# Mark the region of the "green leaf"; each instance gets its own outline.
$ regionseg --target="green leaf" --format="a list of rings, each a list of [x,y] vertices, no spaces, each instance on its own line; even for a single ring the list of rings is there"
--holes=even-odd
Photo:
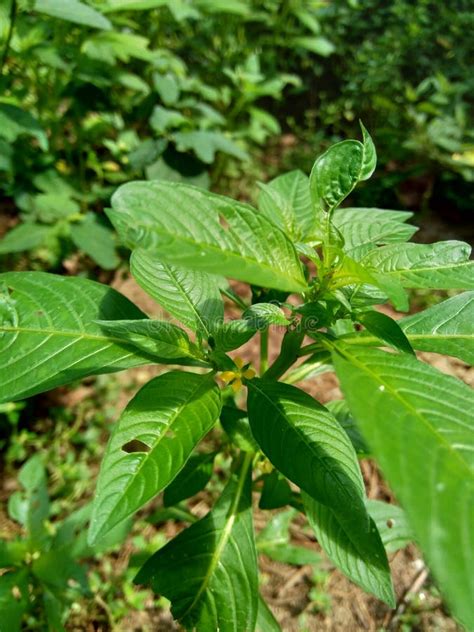
[[[0,632],[20,632],[21,628],[21,621],[23,614],[27,611],[29,603],[28,580],[28,572],[25,568],[21,570],[6,572],[0,576],[0,610],[1,614],[0,621]]]
[[[232,477],[213,509],[208,515],[185,530],[149,559],[136,577],[136,582],[149,584],[156,593],[163,595],[171,601],[173,615],[188,630],[232,632],[249,632],[255,629],[258,605],[258,572],[252,520],[250,463],[253,456],[248,455],[245,459],[240,472]]]
[[[278,305],[271,303],[256,303],[245,310],[242,317],[258,329],[266,328],[271,325],[280,326],[284,327],[289,325],[290,321],[286,317],[284,313]]]
[[[50,227],[30,222],[25,222],[16,226],[7,233],[0,241],[0,254],[2,254],[32,250],[41,245],[50,231]]]
[[[95,261],[101,267],[107,270],[113,269],[117,267],[120,262],[115,250],[114,232],[104,224],[96,213],[87,213],[84,217],[83,221],[72,224],[70,228],[71,237],[76,246]]]
[[[63,277],[41,272],[13,272],[0,274],[0,401],[4,402],[24,398],[86,376],[117,371],[150,362],[150,358],[117,338],[106,335],[94,321],[99,319],[110,320],[118,318],[133,319],[145,318],[144,314],[123,296],[114,290],[95,282],[80,278]],[[2,294],[2,285],[7,289]]]
[[[470,291],[448,299],[419,313],[402,319],[399,323],[413,347],[420,350],[436,352],[458,357],[468,364],[474,365],[474,291]]]
[[[366,545],[363,551],[354,539],[350,539],[337,517],[327,506],[316,501],[306,494],[302,493],[306,514],[317,539],[321,547],[335,565],[352,581],[385,602],[391,607],[395,607],[395,598],[390,577],[390,571],[381,538],[374,521],[370,517],[370,531],[373,535],[371,551]]]
[[[259,503],[259,508],[265,510],[280,508],[290,504],[292,497],[292,491],[287,481],[277,470],[273,470],[271,473],[264,476],[262,481],[264,482]]]
[[[404,547],[413,542],[413,535],[406,520],[405,512],[399,506],[376,500],[368,500],[366,505],[369,512],[376,524],[387,552],[393,553],[399,549]]]
[[[279,562],[293,565],[320,564],[321,560],[321,555],[314,550],[301,546],[297,546],[290,544],[289,528],[292,521],[296,514],[296,510],[290,509],[274,515],[258,535],[257,540],[257,551]]]
[[[111,437],[101,466],[89,532],[89,543],[93,543],[120,522],[135,512],[171,482],[183,467],[197,444],[212,427],[219,416],[221,406],[219,389],[215,382],[213,373],[202,375],[179,372],[170,372],[153,379],[141,389],[124,410]]]
[[[233,406],[224,405],[221,412],[220,421],[223,428],[235,445],[241,450],[245,452],[257,452],[259,448],[252,434],[246,412]]]
[[[28,112],[8,103],[0,103],[0,137],[5,138],[8,142],[12,143],[23,134],[31,136],[37,139],[40,147],[45,152],[48,148],[48,137],[38,121]]]
[[[311,195],[316,208],[325,211],[332,212],[344,200],[360,181],[367,180],[372,174],[376,165],[376,155],[372,140],[365,129],[361,124],[364,143],[354,140],[343,141],[333,145],[316,160],[310,175],[310,185]]]
[[[453,289],[474,289],[474,262],[469,261],[471,249],[468,244],[458,241],[446,241],[433,244],[422,244],[410,243],[402,245],[398,244],[390,244],[369,252],[360,262],[366,267],[381,272],[397,281],[408,288]]]
[[[168,106],[176,104],[179,98],[180,92],[179,85],[174,75],[170,73],[163,74],[155,73],[153,76],[153,81],[155,88],[164,104]]]
[[[247,152],[242,149],[232,140],[220,132],[198,130],[196,131],[181,131],[174,134],[173,138],[179,151],[185,152],[190,150],[194,151],[197,157],[205,163],[210,164],[214,163],[215,159],[215,155],[217,151],[234,157],[241,161],[245,161],[249,159]]]
[[[308,178],[302,171],[296,170],[277,177],[265,185],[260,185],[262,189],[258,199],[259,210],[272,222],[288,232],[296,240],[304,241],[307,237],[311,237],[315,231],[316,217],[312,207]]]
[[[384,210],[376,208],[340,208],[335,210],[331,220],[344,238],[344,250],[351,258],[358,260],[377,246],[408,241],[417,230],[416,226],[404,223],[413,213],[398,211]]]
[[[414,355],[413,349],[408,339],[398,323],[387,315],[374,310],[358,314],[355,318],[370,332],[397,350],[403,353],[408,353]]]
[[[262,597],[259,594],[258,607],[258,611],[256,628],[257,632],[281,632],[281,628],[270,609]]]
[[[473,579],[471,570],[474,563],[474,532],[472,528],[474,493],[472,446],[474,442],[472,415],[474,408],[474,396],[470,388],[456,379],[443,374],[407,355],[389,354],[378,350],[352,347],[339,343],[333,354],[335,367],[349,406],[390,484],[405,510],[409,523],[454,611],[468,626],[473,624],[472,595]]]
[[[67,21],[95,28],[108,30],[112,28],[111,22],[99,12],[88,5],[78,0],[44,0],[35,0],[34,6],[34,10],[41,13]]]
[[[326,404],[327,409],[330,411],[341,425],[349,437],[356,452],[359,457],[365,456],[369,456],[369,449],[353,417],[345,400],[334,400]]]
[[[195,331],[202,331],[208,338],[214,323],[222,321],[224,317],[224,306],[220,295],[218,278],[204,272],[185,269],[160,262],[153,253],[138,248],[132,254],[130,264],[132,274],[143,289],[165,309],[185,325]]]
[[[202,354],[196,345],[190,341],[185,331],[168,322],[148,319],[126,320],[105,321],[101,320],[95,321],[105,333],[114,337],[122,339],[125,343],[136,348],[141,351],[155,357],[155,361],[159,363],[169,363],[173,364],[209,366],[204,360]]]
[[[113,210],[108,214],[123,240],[132,246],[158,251],[160,259],[168,263],[206,272],[221,274],[261,286],[296,292],[304,291],[306,284],[301,265],[293,246],[284,233],[248,206],[185,184],[155,181],[129,183],[119,188],[112,198]]]
[[[211,477],[213,470],[214,461],[216,453],[202,453],[191,456],[182,470],[176,477],[167,487],[164,492],[163,499],[164,506],[167,507],[177,504],[182,501],[193,496],[206,487]]]
[[[319,36],[314,37],[308,36],[294,37],[292,41],[296,47],[299,47],[324,57],[327,57],[334,53],[336,49],[333,43],[325,37]]]

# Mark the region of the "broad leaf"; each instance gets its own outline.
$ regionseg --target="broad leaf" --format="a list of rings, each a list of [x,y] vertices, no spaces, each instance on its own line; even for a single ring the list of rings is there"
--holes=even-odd
[[[126,343],[154,357],[156,362],[189,365],[197,365],[206,366],[203,355],[195,344],[191,342],[185,331],[174,325],[165,321],[146,319],[135,320],[95,321],[105,333],[121,339]]]
[[[469,626],[474,624],[472,605],[474,550],[474,531],[472,527],[474,500],[473,453],[474,436],[472,418],[474,407],[474,395],[468,386],[406,355],[387,354],[379,350],[360,348],[339,343],[333,355],[335,367],[349,406],[403,507],[416,536],[455,613]]]
[[[406,353],[414,355],[414,352],[410,343],[400,326],[396,321],[385,314],[374,310],[357,315],[357,320],[370,332],[397,350]]]
[[[451,298],[414,315],[402,319],[399,324],[407,336],[413,346],[417,349],[436,352],[454,356],[463,360],[470,365],[474,365],[474,291],[470,291]]]
[[[205,487],[211,478],[216,453],[201,453],[192,455],[184,467],[181,471],[165,490],[163,497],[164,506],[171,506],[195,495]]]
[[[360,181],[367,180],[372,174],[376,165],[376,155],[373,143],[365,128],[361,125],[363,133],[363,143],[355,140],[342,141],[333,145],[316,160],[310,175],[310,185],[312,200],[318,210],[332,212],[349,194]]]
[[[135,512],[171,482],[183,467],[197,444],[212,427],[219,416],[221,406],[219,389],[215,383],[213,373],[202,375],[179,372],[170,372],[153,379],[142,388],[127,406],[116,425],[102,462],[93,509],[89,533],[89,543],[93,543],[120,522]]]
[[[250,454],[246,459],[238,475],[233,475],[222,495],[208,515],[185,530],[149,559],[136,577],[136,583],[149,583],[155,592],[163,595],[171,601],[173,616],[180,621],[185,628],[190,630],[232,632],[250,632],[255,629],[258,606],[258,570],[252,521],[250,464],[251,458]]]
[[[101,284],[81,278],[63,277],[41,272],[14,272],[0,274],[0,401],[4,402],[24,398],[86,376],[116,371],[151,362],[146,353],[141,353],[118,338],[105,334],[95,320],[132,319],[146,318],[144,314],[121,294]]]
[[[35,0],[34,7],[35,11],[54,17],[71,22],[99,29],[112,29],[111,22],[99,12],[80,0]]]
[[[172,315],[194,331],[202,331],[208,338],[210,334],[213,323],[222,321],[224,316],[224,308],[219,289],[218,278],[203,272],[186,269],[163,263],[157,259],[153,253],[138,248],[131,255],[131,272],[141,287]]]
[[[312,236],[315,231],[316,217],[312,207],[308,178],[302,171],[296,170],[277,177],[265,185],[261,185],[261,190],[258,201],[259,209],[265,216],[290,234],[295,241],[303,241],[307,238]]]
[[[16,226],[5,235],[0,241],[0,254],[3,254],[31,250],[41,245],[44,241],[51,229],[50,227],[29,222],[25,222]]]
[[[384,210],[376,208],[340,208],[335,210],[331,220],[344,238],[344,251],[352,258],[358,260],[377,246],[392,243],[407,242],[417,230],[416,226],[404,223],[412,216],[412,213],[399,211]]]
[[[274,470],[263,477],[263,484],[259,504],[259,509],[274,509],[288,505],[292,499],[292,492],[289,484],[285,478],[276,470]]]
[[[231,277],[254,284],[293,292],[301,292],[306,286],[302,268],[293,245],[283,232],[249,206],[191,186],[179,183],[154,181],[129,183],[119,188],[112,198],[113,209],[108,214],[123,240],[133,248],[138,247],[155,251],[163,262]]]
[[[446,241],[432,244],[422,244],[410,243],[402,245],[398,244],[390,244],[369,252],[362,260],[363,266],[395,279],[405,287],[410,288],[455,289],[474,289],[474,262],[469,261],[471,249],[468,244],[458,241]]]
[[[382,599],[391,602],[391,584],[388,564],[380,537],[368,515],[365,506],[365,491],[356,455],[348,437],[337,421],[328,411],[307,394],[292,386],[258,379],[248,381],[249,394],[248,413],[253,434],[264,453],[280,472],[300,487],[314,502],[314,507],[319,504],[331,523],[351,544],[378,581],[365,586]]]

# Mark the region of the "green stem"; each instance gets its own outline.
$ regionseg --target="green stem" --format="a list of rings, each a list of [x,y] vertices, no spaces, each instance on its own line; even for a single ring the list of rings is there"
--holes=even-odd
[[[298,359],[298,355],[301,344],[304,337],[304,331],[292,331],[288,330],[283,339],[279,356],[263,376],[266,379],[278,380],[294,363]]]
[[[268,345],[269,331],[268,327],[260,332],[260,375],[262,376],[268,369]]]
[[[0,65],[0,75],[3,75],[3,70],[6,63],[13,33],[17,14],[17,0],[12,0],[10,10],[10,22],[9,27]]]

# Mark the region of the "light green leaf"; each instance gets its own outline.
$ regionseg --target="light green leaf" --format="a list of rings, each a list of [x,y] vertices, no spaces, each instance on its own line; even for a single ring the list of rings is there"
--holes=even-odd
[[[269,607],[261,596],[259,594],[258,607],[258,611],[256,628],[257,632],[281,632],[281,628]]]
[[[281,473],[298,485],[308,496],[306,504],[314,515],[317,511],[326,516],[328,523],[338,534],[338,547],[346,540],[354,550],[361,564],[375,581],[365,582],[364,587],[389,603],[394,601],[388,564],[382,542],[366,510],[364,486],[356,455],[349,438],[337,421],[328,411],[307,394],[290,385],[256,379],[247,382],[249,390],[248,412],[252,433],[263,452]],[[338,548],[336,562],[355,581],[361,582],[343,562]],[[325,543],[320,543],[330,556],[335,554],[332,548],[326,550]],[[328,542],[332,542],[330,534]]]
[[[182,127],[189,119],[177,110],[165,108],[159,105],[154,107],[150,120],[150,124],[154,131],[159,134],[163,134],[168,130]]]
[[[2,616],[0,618],[0,632],[20,632],[22,615],[27,611],[29,604],[28,579],[28,571],[25,569],[6,572],[0,576],[0,611]],[[19,596],[14,599],[12,590]]]
[[[34,6],[34,10],[41,13],[64,20],[94,28],[108,30],[112,28],[111,22],[100,13],[100,12],[86,4],[77,0],[35,0]]]
[[[293,38],[293,43],[296,47],[300,47],[323,57],[328,57],[337,50],[332,42],[326,38],[321,36],[301,36]]]
[[[474,289],[474,262],[469,261],[471,249],[468,244],[458,241],[447,241],[431,244],[390,244],[369,252],[361,261],[364,266],[383,273],[387,276],[395,279],[407,288],[451,289]]]
[[[81,48],[81,52],[91,59],[97,60],[99,62],[114,65],[117,59],[127,63],[133,58],[145,61],[151,61],[153,57],[152,53],[148,48],[149,43],[148,38],[132,33],[112,31],[110,32],[103,32],[96,34],[84,41]]]
[[[252,521],[250,464],[253,455],[247,455],[238,476],[234,474],[213,509],[208,515],[185,530],[149,559],[136,577],[136,582],[150,584],[154,591],[165,596],[171,601],[173,614],[187,630],[231,632],[249,632],[255,629],[258,606],[258,577],[257,562]]]
[[[220,295],[218,278],[204,272],[186,269],[160,262],[153,253],[142,249],[138,249],[133,252],[130,260],[131,272],[142,288],[173,316],[194,331],[202,331],[208,338],[214,323],[223,321],[224,315],[224,306]]]
[[[442,353],[460,358],[470,365],[474,365],[474,290],[460,294],[418,313],[400,320],[399,324],[414,347],[421,350]]]
[[[154,181],[129,183],[120,187],[112,199],[113,210],[108,214],[123,240],[132,246],[158,252],[160,259],[168,263],[198,270],[224,275],[262,286],[297,292],[305,290],[306,284],[301,266],[293,246],[284,233],[247,205],[226,198],[186,184]]]
[[[163,505],[167,507],[177,504],[183,500],[190,498],[206,487],[212,475],[215,453],[199,453],[191,456],[182,470],[170,484],[166,487],[163,497]]]
[[[101,320],[95,321],[106,334],[122,339],[126,343],[151,356],[155,356],[155,362],[164,363],[207,366],[202,354],[196,345],[191,342],[185,331],[174,325],[165,321],[141,319],[139,320],[125,320],[105,321]]]
[[[116,291],[98,283],[80,278],[63,277],[41,272],[15,272],[0,274],[0,402],[24,398],[86,376],[117,371],[151,362],[149,356],[126,344],[120,339],[105,335],[94,320],[133,319],[145,318],[144,314],[127,299]],[[6,291],[2,292],[2,283]]]
[[[369,512],[376,524],[387,552],[394,552],[406,546],[413,541],[413,534],[406,520],[405,512],[399,506],[376,500],[368,500],[366,505]]]
[[[179,372],[170,372],[153,379],[142,388],[124,410],[111,437],[101,466],[89,532],[89,542],[92,544],[120,522],[135,512],[171,482],[183,467],[197,444],[212,427],[219,416],[221,405],[219,389],[215,383],[213,373],[202,375]]]
[[[47,235],[51,231],[50,227],[29,222],[25,222],[16,226],[5,235],[0,241],[0,254],[2,254],[32,250],[42,244]]]
[[[314,550],[306,547],[291,544],[289,531],[290,525],[297,512],[293,509],[289,509],[275,514],[257,536],[257,551],[275,560],[283,563],[295,565],[318,564],[321,562],[321,555]]]
[[[294,239],[304,241],[307,237],[311,237],[315,231],[316,217],[312,207],[308,178],[302,171],[296,170],[277,177],[263,186],[258,199],[259,210],[271,221],[289,232]]]
[[[370,137],[364,127],[361,124],[364,142],[353,140],[342,141],[333,145],[316,160],[310,175],[310,186],[311,194],[316,210],[332,212],[344,200],[360,181],[367,180],[372,174],[376,165],[376,156],[374,147]]]
[[[240,146],[222,133],[213,131],[198,130],[196,131],[186,131],[178,132],[173,135],[178,151],[185,152],[189,150],[194,151],[197,157],[205,163],[212,164],[215,160],[215,155],[217,151],[221,152],[234,157],[242,161],[246,161],[249,157],[246,151],[240,148]]]
[[[404,222],[413,215],[408,212],[384,210],[375,208],[340,208],[335,210],[331,220],[344,238],[344,250],[351,258],[358,260],[377,246],[392,243],[407,242],[418,229],[414,226]]]
[[[0,137],[4,138],[11,143],[21,136],[26,135],[32,136],[37,139],[40,147],[45,152],[48,148],[48,137],[38,121],[28,112],[8,103],[0,103]]]
[[[180,92],[179,85],[174,75],[170,73],[163,74],[155,73],[153,76],[153,81],[155,88],[164,104],[168,106],[176,104],[178,100]]]
[[[84,217],[83,221],[72,224],[70,228],[71,237],[76,246],[95,261],[103,268],[107,270],[113,269],[117,267],[119,263],[119,259],[116,253],[114,235],[113,231],[101,222],[99,216],[95,213],[87,213]]]
[[[388,354],[378,350],[352,347],[339,343],[333,354],[335,367],[349,406],[390,484],[405,510],[410,524],[421,547],[455,614],[470,627],[474,625],[474,614],[472,609],[474,550],[473,510],[474,506],[473,448],[474,438],[472,415],[474,408],[474,394],[468,386],[407,355]]]

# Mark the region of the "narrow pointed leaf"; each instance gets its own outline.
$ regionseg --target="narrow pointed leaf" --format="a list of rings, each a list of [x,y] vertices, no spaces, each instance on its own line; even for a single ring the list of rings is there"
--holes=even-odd
[[[414,355],[413,349],[408,339],[398,323],[387,315],[376,311],[370,311],[358,315],[357,320],[370,332],[397,350],[406,353]]]
[[[474,434],[472,415],[474,408],[474,394],[468,386],[407,355],[390,354],[377,350],[339,344],[333,354],[335,367],[349,406],[393,489],[405,510],[411,527],[455,613],[468,627],[474,625],[472,605],[474,552],[473,510],[474,506],[473,446]]]
[[[33,7],[35,11],[70,22],[79,24],[94,28],[101,29],[110,30],[112,26],[109,20],[99,12],[80,0],[67,0],[67,3],[63,0],[36,0]]]
[[[0,325],[0,402],[24,398],[86,376],[116,371],[151,362],[148,355],[125,343],[122,339],[104,333],[94,321],[100,319],[111,320],[119,318],[128,319],[146,318],[144,314],[127,299],[116,291],[98,283],[80,278],[63,277],[41,272],[14,272],[0,275]]]
[[[185,269],[161,262],[153,253],[142,249],[137,249],[132,254],[130,262],[132,274],[143,289],[173,316],[194,331],[202,331],[208,338],[210,334],[213,323],[222,321],[224,317],[224,307],[219,290],[218,277],[200,271]]]
[[[253,435],[264,453],[280,472],[300,487],[312,499],[323,506],[331,521],[354,547],[363,562],[372,568],[384,590],[376,594],[386,601],[391,590],[390,574],[384,549],[378,533],[369,517],[365,505],[365,492],[357,457],[348,437],[337,421],[328,411],[307,394],[292,386],[258,379],[248,381],[249,393],[248,412]],[[372,586],[370,590],[378,590],[378,586]]]
[[[110,440],[101,466],[89,532],[89,540],[92,544],[120,522],[135,512],[172,481],[183,467],[197,444],[212,427],[219,416],[221,404],[219,391],[212,373],[201,375],[175,371],[165,374],[153,379],[141,389],[128,405],[119,420]]]
[[[269,607],[261,596],[259,594],[257,624],[256,628],[257,632],[281,632],[281,628]]]
[[[382,273],[399,281],[405,288],[455,289],[474,289],[474,262],[469,260],[471,249],[468,244],[458,241],[446,241],[433,244],[390,244],[369,252],[362,260],[363,265],[368,268]]]
[[[189,185],[162,181],[129,183],[119,188],[112,198],[112,209],[108,214],[122,239],[133,248],[138,247],[157,252],[162,261],[179,266],[227,276],[261,286],[296,292],[304,290],[306,285],[301,265],[293,245],[282,231],[249,206]]]
[[[251,632],[255,629],[258,606],[258,578],[257,561],[252,520],[251,497],[251,482],[249,468],[251,456],[246,459],[238,476],[233,475],[222,495],[210,513],[181,533],[149,559],[136,577],[136,582],[149,584],[156,593],[164,595],[171,601],[173,614],[186,629],[207,632]]]
[[[171,506],[195,495],[205,487],[211,478],[216,453],[204,453],[192,455],[182,470],[170,484],[166,487],[163,497],[163,502],[165,507]]]
[[[191,342],[185,331],[174,325],[165,321],[146,319],[136,320],[96,321],[104,332],[119,338],[140,350],[155,356],[156,362],[189,365],[207,365],[202,354],[196,345]]]

